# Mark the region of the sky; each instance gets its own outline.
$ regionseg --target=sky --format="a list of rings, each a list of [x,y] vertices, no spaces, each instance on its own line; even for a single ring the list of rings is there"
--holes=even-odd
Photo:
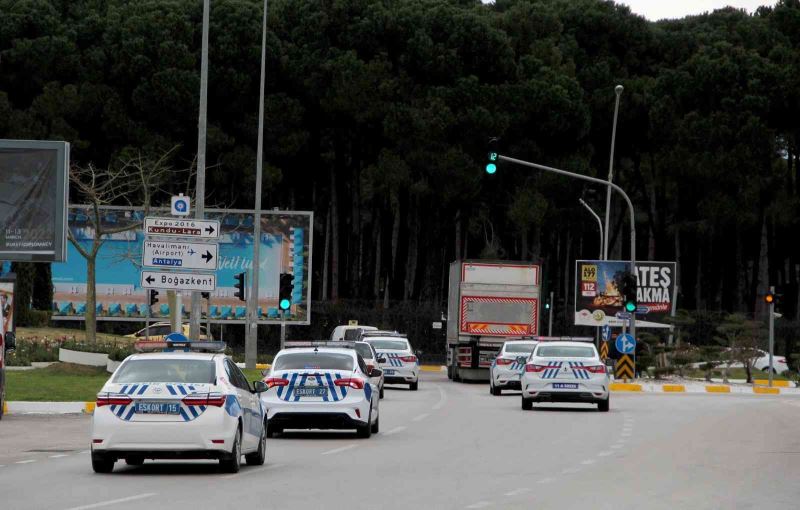
[[[765,5],[771,6],[777,4],[775,0],[770,1],[756,0],[614,0],[618,3],[627,5],[635,13],[643,16],[649,20],[654,21],[666,18],[680,18],[690,15],[699,14],[728,6],[747,9],[748,12],[752,12],[760,6]]]

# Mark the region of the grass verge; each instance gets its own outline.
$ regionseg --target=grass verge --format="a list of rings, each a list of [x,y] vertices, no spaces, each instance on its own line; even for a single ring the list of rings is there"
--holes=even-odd
[[[730,368],[728,371],[728,379],[746,379],[746,371],[742,368]],[[701,379],[705,377],[705,373],[703,370],[695,369],[690,369],[685,371],[685,376],[692,378],[697,378]],[[767,379],[769,374],[765,371],[757,370],[752,370],[752,375],[753,379]],[[712,378],[717,379],[722,377],[722,372],[718,369],[714,369],[712,372]],[[787,378],[781,375],[773,374],[773,380],[787,380]]]
[[[57,363],[45,368],[22,371],[6,371],[6,400],[11,401],[94,401],[97,393],[111,375],[104,368],[62,363]]]
[[[85,331],[80,329],[42,327],[41,328],[20,327],[16,328],[16,339],[31,340],[38,340],[49,339],[51,340],[64,337],[73,338],[77,341],[85,341]],[[121,335],[108,334],[99,332],[96,334],[98,342],[121,341],[132,341],[135,339],[126,338]]]

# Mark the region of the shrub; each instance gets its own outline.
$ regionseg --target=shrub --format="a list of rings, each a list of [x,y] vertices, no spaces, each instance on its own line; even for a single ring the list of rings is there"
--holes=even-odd
[[[122,361],[130,355],[136,353],[132,346],[119,345],[112,348],[108,354],[110,360],[119,362]]]

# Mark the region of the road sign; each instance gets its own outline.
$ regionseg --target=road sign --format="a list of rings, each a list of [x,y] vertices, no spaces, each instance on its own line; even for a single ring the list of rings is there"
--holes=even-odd
[[[190,213],[190,205],[189,198],[182,195],[171,197],[171,214],[177,216],[188,216]]]
[[[625,320],[631,318],[631,314],[627,312],[617,312],[615,315],[616,318]]]
[[[432,329],[434,329],[438,330],[442,329],[443,324],[439,321],[437,321],[432,323]]]
[[[605,360],[608,356],[608,342],[606,341],[602,341],[600,347],[600,355],[601,359]]]
[[[185,237],[197,239],[218,239],[220,223],[216,220],[179,219],[175,218],[146,217],[144,223],[144,233],[148,236],[177,237]]]
[[[216,275],[212,273],[210,274],[204,274],[180,272],[166,272],[143,270],[140,276],[141,288],[150,288],[172,290],[210,292],[216,290]]]
[[[626,354],[623,354],[616,364],[615,369],[615,379],[633,379],[635,371],[635,365],[631,357]]]
[[[146,267],[216,270],[218,265],[218,243],[194,243],[174,241],[158,241],[150,239],[146,239],[143,244],[143,251],[142,264]]]
[[[357,326],[358,324],[358,320],[349,319],[348,324],[350,326]]]
[[[610,326],[606,325],[605,324],[602,328],[602,338],[606,341],[610,340],[611,338],[611,330]]]
[[[630,354],[634,353],[636,345],[636,340],[632,335],[628,334],[622,334],[617,336],[615,344],[617,351],[621,354]]]

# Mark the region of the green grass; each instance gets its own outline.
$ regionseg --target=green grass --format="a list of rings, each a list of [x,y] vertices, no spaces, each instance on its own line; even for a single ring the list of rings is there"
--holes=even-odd
[[[59,328],[45,327],[41,328],[19,327],[16,330],[16,337],[19,339],[45,339],[43,338],[54,339],[64,337],[74,337],[76,341],[85,341],[85,331],[79,329]],[[118,335],[102,333],[97,333],[97,340],[101,342],[116,341],[135,341],[131,338],[127,339],[122,335]],[[133,329],[136,326],[131,326],[131,333],[139,329]]]
[[[746,372],[744,368],[730,368],[728,371],[728,379],[746,379]],[[705,371],[698,369],[689,369],[684,372],[687,377],[701,379],[705,377]],[[753,370],[752,375],[753,379],[768,379],[768,372],[757,370]],[[714,369],[712,372],[712,378],[722,378],[722,373],[720,369]],[[773,380],[787,380],[787,378],[781,375],[775,374],[773,376]]]
[[[263,379],[262,370],[256,369],[242,369],[242,370],[246,377],[248,382],[251,383],[254,381]]]
[[[105,369],[65,363],[58,363],[45,368],[22,371],[6,371],[6,397],[8,401],[94,401],[97,393],[108,379],[110,375]]]

